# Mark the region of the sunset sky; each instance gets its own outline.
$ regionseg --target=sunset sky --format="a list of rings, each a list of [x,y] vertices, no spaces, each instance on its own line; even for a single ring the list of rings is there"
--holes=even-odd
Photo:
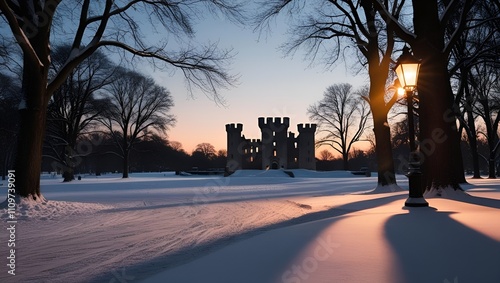
[[[243,131],[246,138],[261,138],[257,121],[258,117],[290,117],[291,126],[289,130],[297,133],[296,123],[310,123],[307,113],[308,106],[320,100],[327,86],[337,83],[350,83],[356,88],[368,83],[365,74],[354,76],[354,71],[349,69],[352,63],[338,62],[334,70],[325,70],[325,66],[319,63],[311,66],[310,61],[304,59],[304,54],[301,50],[292,57],[285,57],[279,46],[287,40],[286,25],[277,21],[270,34],[259,35],[250,28],[239,27],[223,19],[218,19],[206,19],[196,25],[196,40],[200,42],[219,42],[219,48],[233,48],[236,55],[231,64],[231,72],[240,76],[238,85],[231,89],[221,91],[226,102],[226,106],[217,105],[198,90],[194,99],[190,97],[180,72],[174,74],[158,71],[147,71],[162,85],[171,91],[175,104],[172,112],[177,117],[177,124],[168,133],[169,140],[181,142],[184,150],[190,153],[199,143],[209,142],[217,149],[226,149],[226,140],[225,123],[243,123]]]

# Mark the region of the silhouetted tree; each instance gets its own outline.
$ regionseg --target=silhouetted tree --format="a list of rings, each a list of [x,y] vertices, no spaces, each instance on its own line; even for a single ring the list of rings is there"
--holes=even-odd
[[[312,105],[308,109],[308,114],[311,120],[318,124],[318,132],[319,138],[316,142],[317,146],[325,145],[329,146],[341,154],[343,161],[343,169],[348,171],[348,163],[349,153],[354,143],[359,141],[367,127],[367,123],[370,112],[368,107],[363,100],[360,92],[355,93],[350,84],[345,83],[343,84],[336,84],[328,87],[324,94],[323,99],[317,103]]]
[[[469,80],[472,85],[472,89],[475,93],[477,101],[476,107],[478,115],[484,122],[485,131],[480,131],[479,134],[482,134],[485,138],[488,144],[489,151],[488,162],[489,173],[488,177],[492,179],[496,177],[496,166],[498,151],[499,153],[500,142],[498,133],[500,120],[500,86],[498,82],[500,78],[500,69],[495,68],[488,64],[482,64],[480,65],[475,65],[472,69],[475,75],[469,76]]]
[[[214,159],[214,168],[225,168],[227,163],[227,150],[223,149],[219,149],[217,152],[217,154]]]
[[[366,167],[368,171],[370,171],[369,164],[370,160],[368,155],[365,151],[358,149],[354,148],[349,154],[349,161],[351,166],[356,170],[358,170],[363,167]]]
[[[216,150],[214,146],[209,143],[201,143],[196,146],[191,155],[191,162],[192,166],[202,170],[213,169],[220,169],[225,167],[227,162],[227,151],[224,149]]]
[[[77,143],[81,136],[87,132],[96,122],[97,118],[102,112],[106,105],[102,99],[97,99],[95,93],[101,89],[110,82],[114,67],[108,59],[99,50],[85,60],[73,70],[58,90],[54,92],[48,106],[48,116],[47,133],[45,142],[45,146],[50,150],[49,156],[54,159],[53,166],[54,171],[62,171],[65,183],[74,179],[74,171],[75,167],[82,159],[82,154],[77,148]],[[52,71],[57,72],[65,62],[71,51],[71,46],[59,46],[54,49],[52,64]]]
[[[67,4],[64,0],[46,1],[31,0],[25,1],[3,0],[0,3],[0,16],[12,33],[9,39],[18,46],[22,52],[22,64],[23,68],[20,116],[21,125],[17,145],[16,166],[16,194],[25,198],[42,199],[40,191],[40,175],[43,143],[46,124],[47,107],[53,94],[64,82],[74,68],[98,49],[104,47],[121,51],[134,56],[154,59],[157,67],[178,69],[182,71],[189,87],[194,86],[213,95],[217,99],[218,89],[232,84],[235,78],[225,71],[225,63],[232,57],[229,51],[220,51],[214,43],[204,47],[196,47],[186,40],[180,45],[184,50],[171,50],[163,40],[167,37],[181,40],[185,37],[190,38],[194,35],[193,20],[207,12],[217,13],[219,11],[236,21],[243,21],[239,5],[229,0],[174,1],[158,0],[116,1],[112,0],[98,1],[85,0]],[[72,51],[62,67],[50,77],[49,72],[51,61],[51,47],[58,22],[75,22],[75,29],[71,32],[71,24],[65,30],[63,40],[71,38]],[[143,31],[153,32],[162,36],[143,36]],[[3,33],[4,38],[8,37]]]
[[[334,159],[334,155],[329,151],[325,149],[326,150],[322,150],[319,154],[319,160],[324,161],[329,161]]]
[[[108,92],[103,95],[108,99],[109,103],[108,107],[103,112],[103,117],[100,119],[102,123],[109,131],[119,149],[120,158],[123,158],[123,178],[128,178],[129,168],[129,154],[134,145],[147,137],[152,135],[155,131],[164,134],[168,128],[175,124],[175,118],[171,115],[166,114],[173,106],[173,101],[169,91],[162,87],[157,85],[152,78],[146,77],[138,73],[120,68],[115,71],[115,77],[107,88]]]
[[[498,2],[484,1],[479,1],[470,9],[469,14],[474,14],[476,19],[483,19],[480,24],[464,30],[451,49],[450,58],[451,65],[450,70],[450,74],[455,85],[456,92],[455,97],[455,113],[460,122],[460,132],[465,131],[469,145],[469,149],[465,154],[471,156],[473,167],[473,178],[480,178],[479,152],[478,133],[476,125],[477,116],[476,109],[478,101],[483,101],[479,104],[485,105],[484,88],[484,80],[482,76],[490,77],[490,70],[494,72],[500,65],[500,45],[497,39],[500,34],[500,20],[497,15],[499,11]],[[457,24],[459,17],[455,15],[455,21],[452,21],[447,30],[449,38],[453,36],[454,29]],[[492,140],[491,130],[488,139]],[[482,119],[486,117],[483,110]]]
[[[216,157],[216,153],[217,153],[214,146],[209,143],[201,143],[197,145],[194,151],[196,152],[200,152],[202,154],[208,159],[212,159]]]
[[[180,151],[184,150],[182,148],[182,144],[180,142],[176,141],[168,141],[169,146],[175,150]]]

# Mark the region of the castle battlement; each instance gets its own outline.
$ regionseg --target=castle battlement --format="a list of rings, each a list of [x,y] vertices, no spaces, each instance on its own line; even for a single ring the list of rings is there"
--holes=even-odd
[[[240,123],[236,124],[232,123],[233,124],[226,124],[226,132],[241,132],[243,129],[243,125]]]
[[[297,126],[299,133],[314,133],[316,131],[317,125],[315,124],[298,124]]]
[[[290,124],[290,120],[289,117],[284,117],[283,119],[280,117],[273,117],[275,118],[269,117],[265,118],[263,117],[259,117],[258,120],[259,127],[262,129],[265,128],[270,128],[274,130],[278,130],[280,131],[284,129],[284,128],[288,128]]]

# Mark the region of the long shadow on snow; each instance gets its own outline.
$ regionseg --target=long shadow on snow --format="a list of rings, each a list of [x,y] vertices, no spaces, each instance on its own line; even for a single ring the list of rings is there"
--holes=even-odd
[[[494,192],[499,190],[499,185],[484,185],[478,184],[480,185],[468,186],[465,191],[468,195],[466,195],[456,198],[450,198],[456,201],[463,202],[476,205],[488,207],[500,209],[500,199],[495,199],[482,197],[474,196],[474,193],[479,192]],[[474,191],[468,191],[474,189]],[[480,190],[476,190],[476,188],[479,189]]]
[[[470,186],[465,190],[465,194],[456,196],[453,196],[446,198],[455,201],[467,203],[475,205],[488,207],[493,208],[500,209],[500,199],[489,198],[474,196],[474,193],[479,192],[491,192],[491,190],[479,191],[475,190],[470,192],[469,190],[477,188],[481,189],[487,187],[482,185],[478,185],[476,186]],[[488,186],[498,190],[498,185],[493,186]]]
[[[117,270],[124,270],[126,275],[131,278],[125,282],[138,282],[146,278],[164,270],[187,263],[197,258],[220,249],[236,241],[240,241],[260,234],[268,231],[309,222],[316,221],[339,216],[384,205],[393,201],[403,199],[408,196],[404,194],[399,194],[373,199],[360,201],[339,206],[323,211],[308,214],[282,222],[273,224],[256,229],[244,232],[237,235],[231,235],[193,247],[188,247],[176,253],[155,258],[148,261],[131,266],[125,267],[118,267],[114,270],[109,271],[92,278],[88,282],[92,283],[107,282],[116,278]]]
[[[397,261],[400,265],[405,283],[438,282],[469,282],[496,283],[500,282],[500,271],[497,266],[500,261],[500,246],[499,242],[466,226],[450,217],[454,212],[440,212],[432,208],[411,208],[408,213],[395,215],[389,218],[385,225],[385,234],[397,257]]]
[[[480,206],[483,206],[493,208],[500,209],[500,200],[496,199],[487,198],[470,195],[471,196],[465,196],[461,198],[450,198],[455,201],[463,202]]]

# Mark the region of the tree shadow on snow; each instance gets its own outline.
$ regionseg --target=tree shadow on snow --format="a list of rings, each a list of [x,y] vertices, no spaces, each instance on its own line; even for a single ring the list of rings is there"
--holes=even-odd
[[[307,214],[296,218],[262,227],[235,235],[232,235],[199,245],[185,248],[175,253],[154,258],[150,260],[132,266],[116,268],[119,270],[125,270],[127,276],[134,279],[129,282],[138,282],[155,274],[177,266],[182,265],[221,249],[229,244],[256,236],[265,232],[294,225],[334,218],[314,226],[316,228],[309,231],[303,231],[307,236],[302,235],[298,239],[294,240],[294,246],[287,251],[289,258],[293,258],[297,255],[307,246],[311,243],[326,226],[330,225],[344,215],[354,212],[381,206],[394,201],[405,199],[407,195],[399,194],[355,202],[346,204],[323,211]],[[116,270],[112,270],[92,278],[89,282],[107,282],[116,276]],[[272,270],[271,272],[276,272],[276,270]]]
[[[498,209],[500,209],[500,199],[475,196],[474,197],[474,193],[479,192],[475,190],[473,191],[464,191],[456,193],[446,195],[442,198],[445,198],[451,200],[470,204],[487,207]],[[436,198],[434,197],[433,197],[429,199]],[[492,191],[488,191],[486,192],[490,192]],[[483,188],[482,185],[481,188]]]
[[[453,212],[440,212],[433,208],[409,208],[409,213],[392,216],[385,224],[385,234],[397,257],[397,262],[401,265],[403,279],[409,283],[432,282],[486,282],[496,283],[500,282],[500,271],[498,267],[500,260],[500,243],[466,226],[450,217]]]
[[[478,197],[476,196],[470,195],[465,197],[456,199],[454,197],[452,200],[463,202],[480,206],[483,206],[493,208],[500,209],[500,200],[491,198]]]
[[[493,192],[498,190],[498,185],[490,186],[481,185],[472,187],[466,189],[465,194],[449,198],[456,201],[458,201],[476,205],[500,209],[500,201],[499,199],[474,196],[474,193],[479,192]],[[474,189],[473,192],[469,190]]]

